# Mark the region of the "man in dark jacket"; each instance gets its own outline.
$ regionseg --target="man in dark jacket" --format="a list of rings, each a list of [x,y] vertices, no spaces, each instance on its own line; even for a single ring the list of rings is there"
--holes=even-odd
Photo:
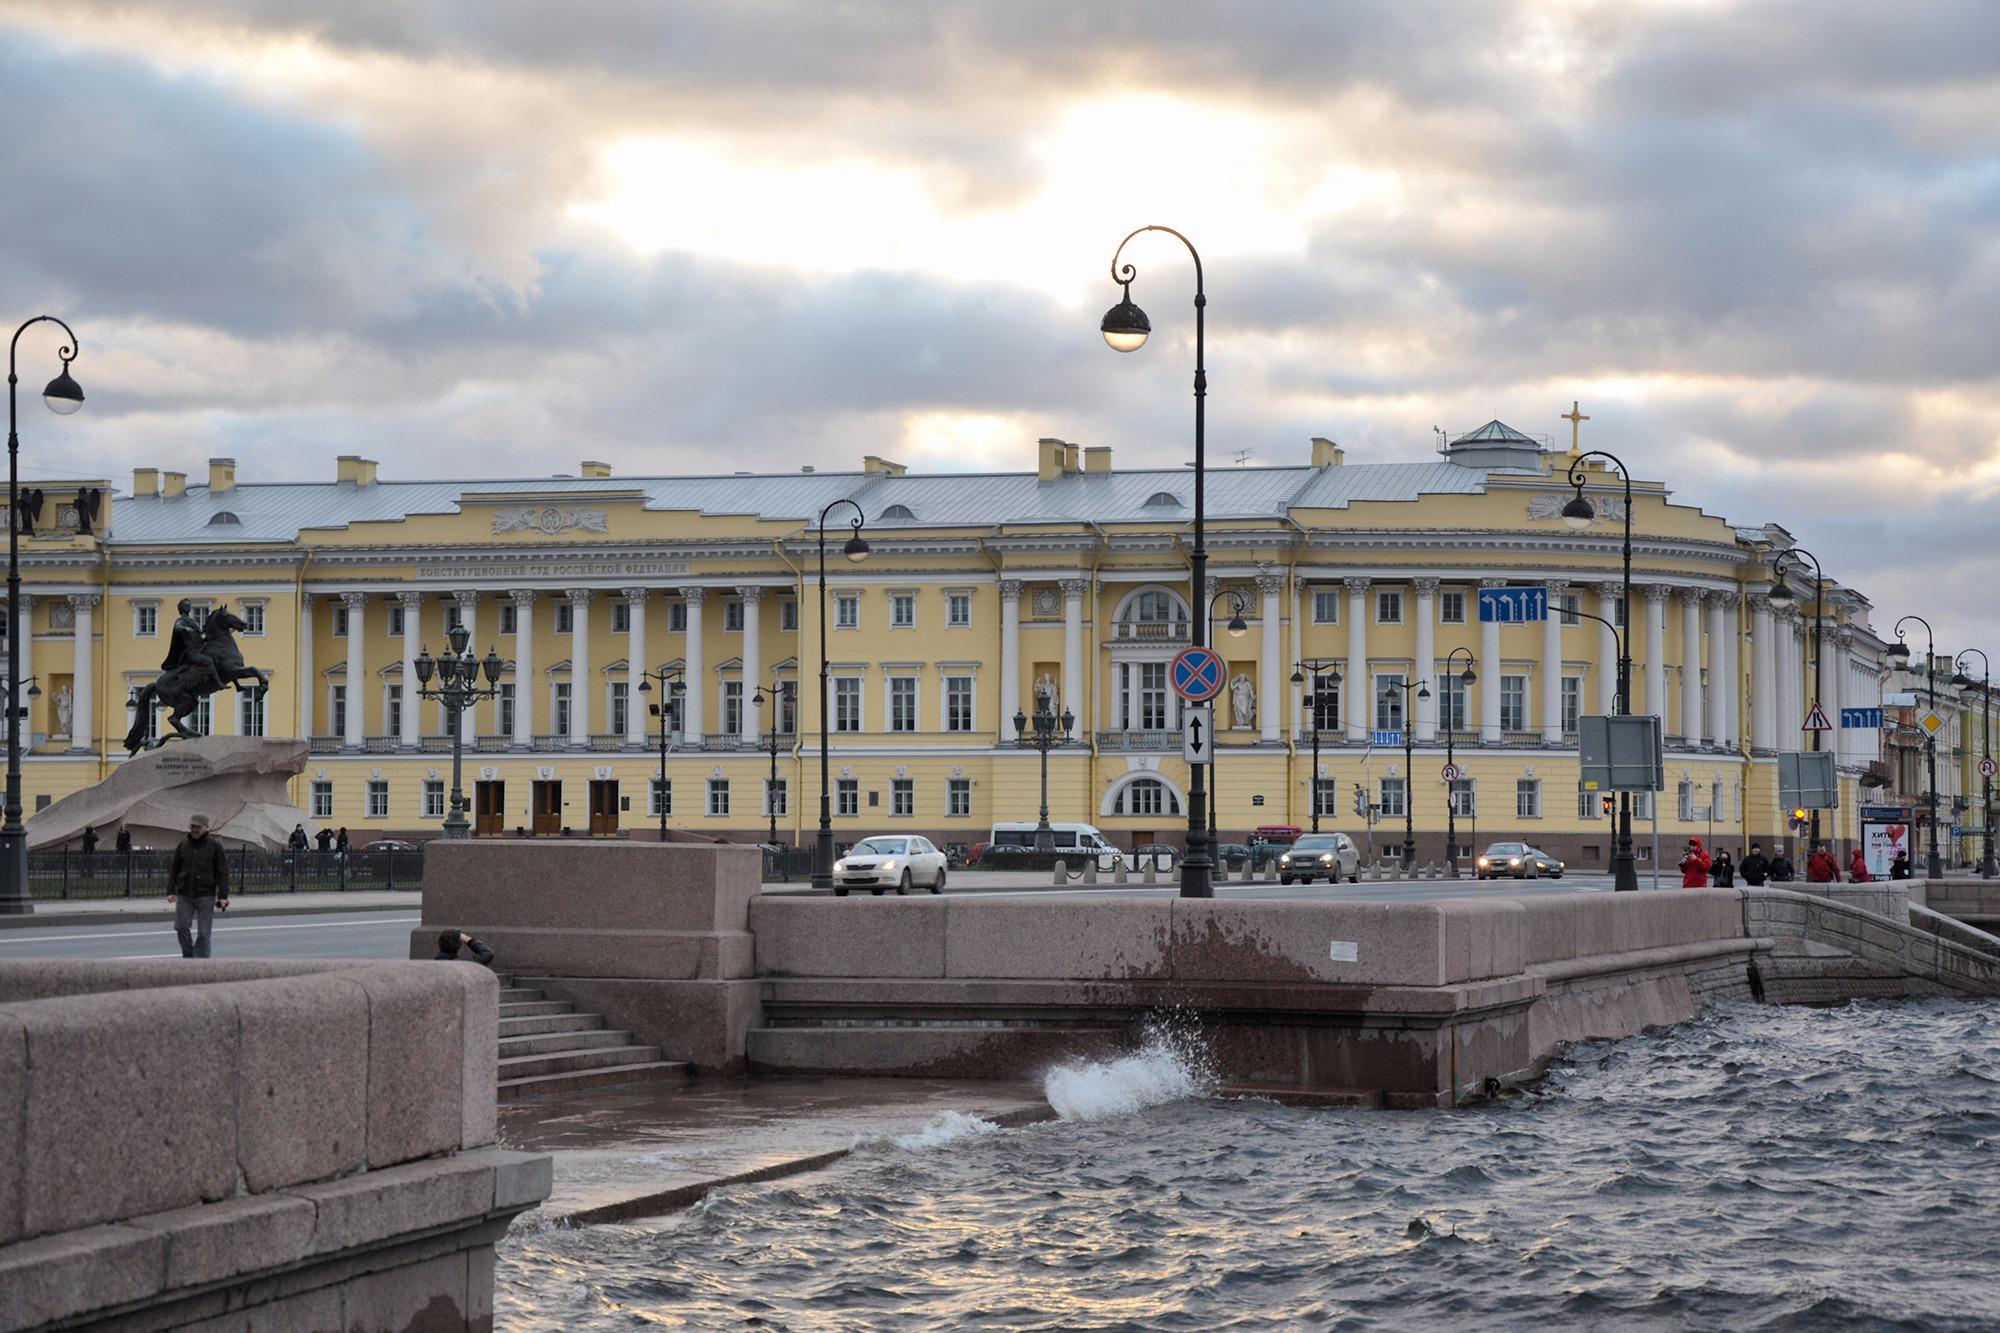
[[[307,851],[309,847],[309,838],[304,829],[302,823],[297,823],[288,838],[288,848],[293,851],[300,852]]]
[[[1738,865],[1737,869],[1746,885],[1754,887],[1761,886],[1765,883],[1771,866],[1764,856],[1759,843],[1753,843],[1750,851]]]
[[[188,836],[177,846],[171,862],[168,901],[175,906],[175,928],[185,958],[210,958],[212,917],[217,907],[226,910],[228,901],[228,863],[220,841],[210,836],[208,816],[191,816]]]
[[[333,837],[330,829],[323,827],[318,831],[315,839],[318,852],[325,853],[331,849]]]
[[[492,950],[476,938],[457,930],[446,930],[438,936],[438,951],[435,960],[446,961],[468,961],[461,957],[461,948],[471,953],[472,960],[489,967],[493,964],[495,956]]]

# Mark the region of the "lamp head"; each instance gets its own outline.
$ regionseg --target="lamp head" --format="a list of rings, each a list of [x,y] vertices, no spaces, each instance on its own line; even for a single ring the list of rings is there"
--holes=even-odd
[[[1248,628],[1241,611],[1239,607],[1233,614],[1226,627],[1227,633],[1233,638],[1242,638],[1246,633]]]
[[[1473,667],[1469,665],[1460,674],[1459,678],[1462,684],[1468,686],[1477,682],[1477,676]]]
[[[413,666],[419,681],[420,685],[428,685],[432,679],[436,667],[436,663],[429,653],[426,647],[414,661]]]
[[[448,643],[452,653],[461,655],[466,651],[470,638],[470,632],[462,621],[452,626],[447,635]]]
[[[1138,350],[1147,340],[1150,334],[1150,322],[1144,311],[1131,301],[1128,283],[1124,289],[1124,298],[1104,315],[1100,327],[1107,344],[1115,351],[1130,352]]]
[[[1290,682],[1295,685],[1303,685],[1305,678],[1302,670],[1296,667],[1290,678]]]
[[[1073,730],[1075,720],[1071,711],[1066,708],[1061,716],[1060,722],[1063,732],[1067,733]]]
[[[497,684],[504,668],[504,663],[498,656],[496,651],[489,647],[489,652],[483,660],[482,669],[489,685]]]
[[[1951,678],[1949,683],[1953,687],[1962,690],[1972,688],[1975,683],[1971,678],[1962,671],[1957,671]]]
[[[1895,666],[1899,668],[1907,667],[1910,656],[1910,650],[1906,642],[1899,640],[1887,648],[1885,656],[1893,660]]]
[[[1421,700],[1426,700],[1432,697],[1429,689],[1427,683],[1422,683],[1417,697]]]
[[[857,530],[844,545],[843,553],[848,561],[857,564],[865,561],[870,552],[869,544],[861,536]]]
[[[1798,602],[1796,592],[1792,589],[1781,574],[1777,582],[1768,595],[1768,599],[1773,607],[1786,611]],[[1891,654],[1895,651],[1892,647]]]
[[[1018,708],[1013,720],[1017,736],[1025,736],[1028,720],[1025,714]]]
[[[637,692],[644,694],[652,692],[652,686],[650,677],[642,678],[637,688]]]
[[[79,410],[84,402],[84,395],[80,387],[70,374],[66,360],[61,371],[44,390],[44,399],[49,409],[60,415],[70,415]]]
[[[30,699],[42,697],[42,691],[36,682],[36,678],[31,677],[28,683],[26,694]]]
[[[1581,531],[1589,527],[1596,517],[1594,506],[1579,490],[1573,499],[1565,504],[1560,512],[1560,516],[1567,527],[1573,531]]]

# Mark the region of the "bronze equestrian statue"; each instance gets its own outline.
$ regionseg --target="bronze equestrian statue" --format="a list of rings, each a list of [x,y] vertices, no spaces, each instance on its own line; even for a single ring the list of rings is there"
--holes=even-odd
[[[179,615],[172,632],[172,640],[159,677],[139,690],[134,699],[135,721],[124,742],[128,753],[158,746],[172,738],[193,739],[199,734],[185,724],[204,698],[233,684],[239,694],[250,693],[261,699],[268,689],[268,679],[263,671],[245,663],[233,635],[249,626],[224,605],[215,606],[200,623],[193,617],[189,600],[182,598],[177,607]],[[158,703],[169,708],[168,722],[174,731],[150,743],[146,740],[150,711]],[[256,682],[246,687],[244,680]]]

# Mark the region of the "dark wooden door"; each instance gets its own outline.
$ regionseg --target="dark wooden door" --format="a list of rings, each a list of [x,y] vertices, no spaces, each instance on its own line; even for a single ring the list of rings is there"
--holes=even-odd
[[[505,834],[505,783],[497,780],[482,780],[475,783],[475,834],[482,836],[500,836]]]
[[[593,836],[616,834],[619,824],[619,783],[615,780],[592,780],[589,785],[589,831]]]
[[[563,824],[562,805],[562,783],[558,780],[536,780],[532,786],[532,829],[536,835],[556,835],[561,833]]]

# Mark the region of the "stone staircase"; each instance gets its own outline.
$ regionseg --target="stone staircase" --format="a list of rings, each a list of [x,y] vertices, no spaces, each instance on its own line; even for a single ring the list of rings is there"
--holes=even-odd
[[[570,1092],[612,1085],[686,1079],[692,1071],[687,1063],[663,1060],[658,1046],[634,1044],[631,1032],[609,1028],[602,1015],[577,1012],[573,1003],[550,998],[546,991],[504,976],[501,980],[499,1019],[498,1100],[503,1103],[541,1094]]]

